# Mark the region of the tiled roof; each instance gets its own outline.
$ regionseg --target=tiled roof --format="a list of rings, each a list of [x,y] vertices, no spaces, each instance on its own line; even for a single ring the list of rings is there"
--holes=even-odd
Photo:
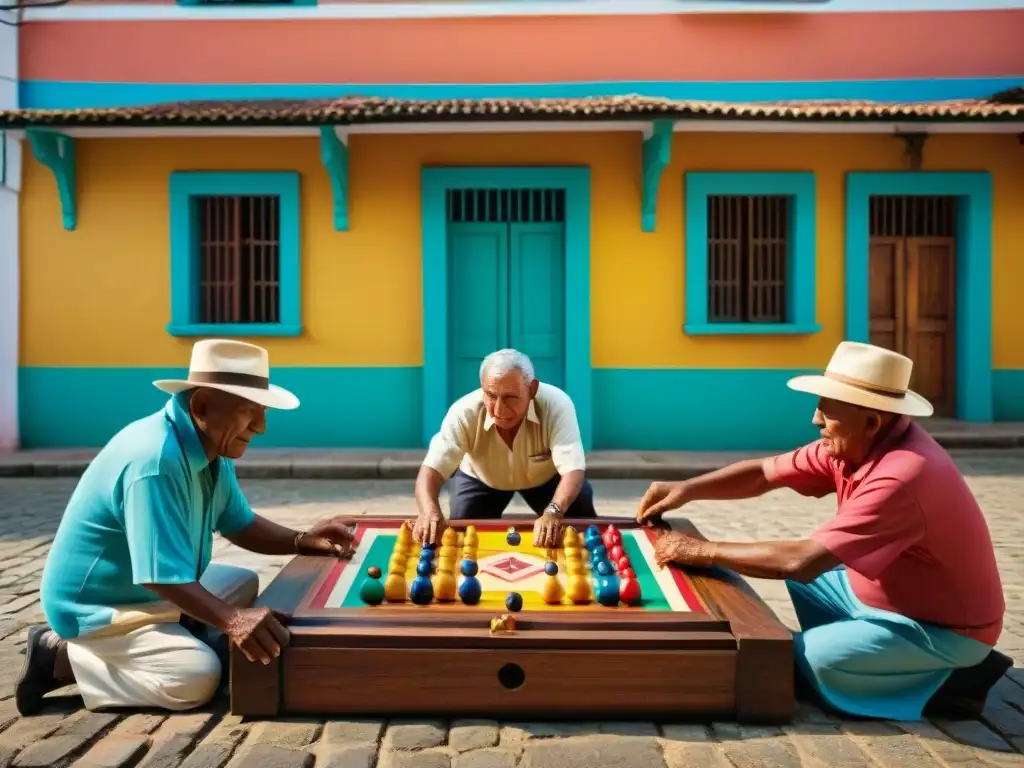
[[[160,126],[217,126],[222,125],[285,126],[420,122],[595,120],[639,120],[661,118],[820,121],[976,122],[1024,120],[1024,87],[979,100],[908,103],[837,101],[750,103],[671,100],[638,96],[597,97],[569,99],[459,99],[413,100],[352,97],[334,99],[282,100],[194,101],[131,107],[49,110],[33,109],[0,111],[0,127],[17,128],[44,125],[54,127],[97,126],[121,127]]]

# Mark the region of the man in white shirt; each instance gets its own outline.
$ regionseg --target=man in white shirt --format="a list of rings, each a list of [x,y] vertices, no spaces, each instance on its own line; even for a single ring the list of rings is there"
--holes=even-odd
[[[415,494],[418,511],[413,536],[422,543],[438,543],[446,525],[439,501],[441,487],[451,477],[450,519],[499,519],[516,491],[539,516],[534,528],[534,544],[542,548],[557,545],[563,518],[595,518],[592,489],[585,478],[585,456],[575,409],[569,396],[557,387],[537,381],[530,358],[517,350],[505,349],[493,353],[483,360],[480,371],[481,388],[462,397],[451,406],[431,444],[417,477]]]

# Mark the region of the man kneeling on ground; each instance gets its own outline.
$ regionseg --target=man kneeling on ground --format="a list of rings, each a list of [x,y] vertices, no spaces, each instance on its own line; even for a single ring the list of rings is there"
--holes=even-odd
[[[796,662],[803,679],[830,707],[850,715],[910,721],[929,715],[972,718],[980,713],[988,692],[1013,662],[993,649],[1003,628],[1004,598],[989,529],[979,506],[951,457],[910,416],[931,416],[932,405],[908,388],[913,362],[902,356],[872,345],[846,342],[840,344],[823,376],[802,376],[789,381],[790,388],[820,397],[812,423],[821,429],[821,440],[774,459],[745,461],[680,484],[654,483],[640,504],[638,521],[652,523],[665,512],[692,501],[752,498],[781,487],[815,498],[837,493],[839,511],[832,519],[801,541],[744,543],[708,542],[676,532],[663,534],[655,547],[658,561],[698,567],[721,566],[754,578],[785,579],[802,631],[795,636]]]
[[[282,619],[267,608],[252,608],[259,586],[255,572],[211,561],[214,530],[241,548],[261,554],[345,555],[351,550],[351,532],[336,520],[324,520],[306,532],[293,531],[254,514],[240,490],[231,459],[241,458],[253,437],[266,431],[265,409],[295,409],[299,400],[289,392],[269,383],[268,355],[262,348],[235,341],[207,340],[194,345],[188,380],[154,382],[157,387],[173,395],[162,410],[127,426],[111,439],[85,471],[67,506],[43,570],[41,604],[49,625],[30,629],[24,666],[16,685],[16,705],[22,716],[39,713],[45,693],[76,682],[88,709],[140,707],[187,711],[212,699],[225,674],[228,640],[237,644],[250,660],[268,663],[289,640]]]

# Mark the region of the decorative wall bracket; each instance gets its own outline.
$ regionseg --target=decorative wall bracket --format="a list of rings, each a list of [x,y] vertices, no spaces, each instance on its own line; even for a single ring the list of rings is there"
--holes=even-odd
[[[904,142],[904,159],[909,170],[916,171],[921,170],[924,160],[923,153],[928,137],[928,133],[898,133],[894,136]]]
[[[333,210],[334,226],[336,231],[349,231],[349,160],[347,142],[347,137],[340,135],[334,126],[320,126],[320,137],[321,160],[330,178],[333,196]]]
[[[75,147],[73,138],[57,132],[28,128],[26,133],[35,159],[48,168],[53,174],[57,185],[62,212],[63,224],[66,231],[74,231],[77,224],[77,203]]]
[[[656,120],[644,134],[642,153],[642,178],[641,187],[642,199],[641,203],[642,231],[651,232],[655,231],[658,194],[661,177],[670,160],[672,138],[674,123],[670,120]]]

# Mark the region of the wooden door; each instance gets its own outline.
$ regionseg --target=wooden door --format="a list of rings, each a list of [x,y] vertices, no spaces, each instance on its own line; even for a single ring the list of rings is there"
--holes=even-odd
[[[558,222],[535,223],[510,223],[509,252],[510,269],[509,322],[510,331],[508,345],[525,353],[531,358],[538,378],[542,381],[564,388],[564,226]]]
[[[479,366],[486,355],[507,345],[508,329],[508,225],[501,223],[457,223],[449,225],[450,273],[449,289],[450,371],[450,388],[449,397],[451,401],[480,387]]]
[[[908,356],[915,363],[911,387],[932,402],[937,416],[955,416],[955,239],[951,237],[873,237],[870,241],[870,342]]]

